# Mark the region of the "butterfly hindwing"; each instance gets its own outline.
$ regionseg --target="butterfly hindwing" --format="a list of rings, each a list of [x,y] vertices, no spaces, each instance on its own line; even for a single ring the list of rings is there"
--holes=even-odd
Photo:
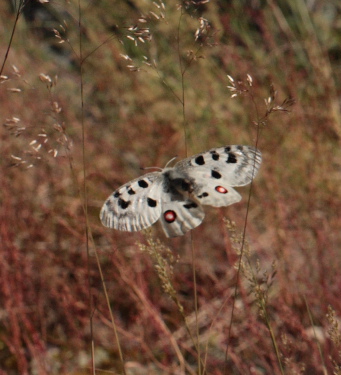
[[[100,216],[101,221],[104,226],[124,231],[137,231],[148,227],[155,223],[160,218],[161,212],[161,204],[162,184],[163,180],[160,172],[152,172],[144,175],[122,186],[110,195],[101,209]]]
[[[242,198],[240,194],[233,188],[222,181],[220,184],[216,184],[212,187],[208,187],[204,184],[198,185],[197,194],[195,191],[194,194],[199,202],[203,205],[209,205],[213,207],[224,207],[239,202]]]
[[[184,235],[188,231],[200,225],[203,220],[205,215],[201,205],[193,200],[184,197],[183,196],[184,200],[179,200],[173,201],[169,200],[164,197],[161,204],[162,212],[160,220],[164,231],[168,237],[174,237]]]

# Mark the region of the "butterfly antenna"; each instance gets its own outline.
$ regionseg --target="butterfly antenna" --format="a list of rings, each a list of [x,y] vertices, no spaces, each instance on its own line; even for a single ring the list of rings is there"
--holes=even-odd
[[[156,167],[140,167],[141,170],[156,169],[162,171],[163,169],[164,168]],[[179,156],[176,156],[174,157],[168,161],[166,165],[165,166],[166,169],[168,165],[178,157]]]
[[[178,156],[176,156],[174,157],[168,161],[166,165],[165,166],[166,169],[167,167],[170,163],[176,159],[177,159]]]

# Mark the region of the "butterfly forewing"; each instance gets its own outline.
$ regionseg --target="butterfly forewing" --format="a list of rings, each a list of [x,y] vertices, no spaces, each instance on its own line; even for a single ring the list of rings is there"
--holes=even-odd
[[[193,194],[201,204],[217,207],[227,206],[240,201],[241,197],[239,193],[234,190],[231,186],[242,186],[248,184],[255,176],[259,168],[261,161],[261,153],[252,147],[231,145],[210,150],[183,160],[176,164],[174,168],[184,171],[193,182]]]
[[[137,231],[148,227],[155,223],[160,218],[161,212],[161,207],[160,202],[162,191],[162,177],[160,172],[154,172],[142,176],[122,186],[109,196],[102,208],[100,214],[100,218],[103,225],[112,228],[124,231]]]
[[[214,180],[222,178],[227,181],[229,186],[243,186],[251,182],[251,181],[255,176],[261,164],[261,152],[250,146],[243,146],[233,145],[212,149],[206,152],[192,156],[181,161],[176,164],[174,168],[184,171],[196,180],[199,175],[205,178]]]

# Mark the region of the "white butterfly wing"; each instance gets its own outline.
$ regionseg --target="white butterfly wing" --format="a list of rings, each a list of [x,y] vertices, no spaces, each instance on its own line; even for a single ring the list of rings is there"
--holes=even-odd
[[[234,190],[231,186],[243,186],[249,184],[255,176],[261,164],[261,154],[259,150],[249,146],[244,146],[233,145],[212,149],[206,152],[185,159],[176,164],[174,168],[186,174],[193,185],[193,194],[202,205],[210,205],[216,207],[227,206],[240,201],[241,197],[239,193]]]
[[[233,145],[214,149],[188,158],[181,161],[172,168],[166,168],[161,172],[153,172],[140,177],[120,187],[107,199],[100,212],[100,218],[104,226],[124,231],[137,231],[149,227],[159,219],[165,232],[168,237],[180,236],[201,224],[205,215],[201,205],[209,205],[217,207],[230,205],[241,200],[241,196],[231,187],[247,185],[255,176],[261,164],[261,153],[253,147]]]
[[[100,218],[103,225],[107,227],[123,231],[138,231],[148,227],[155,223],[160,218],[161,212],[161,204],[162,186],[163,178],[160,172],[152,172],[144,175],[123,185],[109,196],[102,208],[100,214]]]
[[[167,237],[174,237],[184,235],[188,231],[200,225],[203,220],[205,215],[201,205],[194,201],[183,196],[184,200],[169,200],[170,196],[164,195],[161,204],[162,208],[162,212],[160,220],[164,231]]]
[[[223,207],[228,206],[232,204],[237,203],[242,199],[241,195],[234,189],[225,182],[221,180],[218,185],[216,185],[211,188],[207,187],[207,179],[205,179],[204,184],[198,186],[197,192],[193,192],[194,195],[202,205],[209,205],[213,207]],[[198,179],[198,183],[200,183],[200,179]]]

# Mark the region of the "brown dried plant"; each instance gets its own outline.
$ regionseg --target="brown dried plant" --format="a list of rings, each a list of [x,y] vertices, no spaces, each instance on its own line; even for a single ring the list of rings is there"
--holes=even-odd
[[[122,8],[112,9],[112,3],[80,5],[80,14],[74,3],[59,4],[52,9],[62,18],[68,10],[73,17],[52,26],[55,43],[51,49],[48,41],[33,37],[30,20],[23,11],[29,2],[20,0],[13,16],[3,4],[0,11],[7,13],[8,44],[0,75],[0,90],[3,114],[2,140],[0,234],[1,315],[0,330],[0,373],[6,375],[17,373],[57,374],[109,371],[148,373],[182,373],[301,374],[340,373],[339,333],[340,247],[339,131],[338,88],[338,72],[339,52],[335,4],[329,4],[327,14],[322,4],[288,3],[285,9],[273,0],[261,6],[255,1],[247,7],[239,2],[181,1],[176,11],[173,3],[121,2]],[[123,182],[142,163],[162,164],[168,153],[186,153],[189,146],[201,150],[206,146],[239,141],[258,144],[265,158],[261,172],[253,187],[249,219],[245,222],[238,205],[228,209],[237,224],[227,223],[229,234],[215,215],[192,234],[193,247],[188,251],[190,239],[185,237],[163,243],[147,234],[140,253],[136,244],[137,234],[127,236],[101,228],[98,218],[99,208],[108,191]],[[236,276],[233,259],[240,258],[240,281]],[[232,72],[227,82],[232,100],[228,100],[224,80],[226,72]],[[229,321],[234,291],[236,304],[233,319]],[[306,294],[309,308],[302,303],[301,290]],[[115,19],[121,9],[130,9],[129,13]],[[125,358],[117,361],[119,343]],[[279,116],[272,122],[276,114],[290,112],[292,116]],[[81,99],[78,84],[81,76],[83,84]],[[54,54],[56,44],[65,54]],[[224,359],[224,347],[228,340],[228,355]],[[232,242],[235,250],[226,260]],[[98,267],[93,258],[98,248]],[[23,29],[11,28],[19,21]],[[302,33],[309,25],[313,26],[307,34]],[[292,107],[294,95],[298,106]],[[82,115],[78,104],[83,101]],[[94,356],[88,355],[90,345]],[[248,230],[243,234],[243,222]]]

